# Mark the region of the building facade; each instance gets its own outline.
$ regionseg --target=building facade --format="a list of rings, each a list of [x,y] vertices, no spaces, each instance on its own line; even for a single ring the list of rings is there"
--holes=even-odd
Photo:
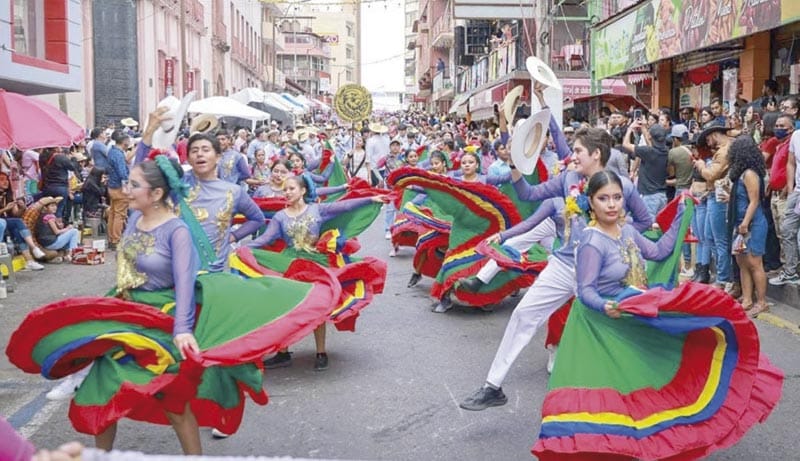
[[[335,94],[339,87],[348,84],[361,84],[361,27],[360,2],[356,0],[335,2],[330,4],[320,3],[309,5],[301,4],[297,14],[309,18],[309,25],[312,31],[321,37],[329,52],[330,60],[329,70],[330,74],[328,81],[323,78],[320,87],[320,94],[313,97],[324,96],[330,97]]]
[[[417,64],[416,59],[418,52],[416,43],[417,41],[417,33],[414,26],[419,16],[419,0],[406,0],[404,4],[404,29],[406,49],[404,53],[404,84],[405,88],[404,101],[408,104],[412,103],[417,94],[418,89],[417,78]]]
[[[279,24],[279,30],[283,35],[284,46],[282,51],[277,54],[277,66],[286,75],[287,85],[292,83],[312,98],[324,97],[330,94],[331,70],[331,61],[330,48],[325,37],[313,32],[311,25],[312,17],[294,15],[287,17]]]
[[[86,20],[83,2],[76,0],[50,0],[46,1],[24,0],[11,0],[0,6],[0,36],[4,37],[0,42],[0,87],[8,91],[29,95],[55,95],[41,97],[65,112],[72,108],[81,115],[74,119],[81,124],[84,119],[80,100],[73,95],[85,88],[87,69],[91,69],[92,63],[84,53],[86,38],[84,27]]]

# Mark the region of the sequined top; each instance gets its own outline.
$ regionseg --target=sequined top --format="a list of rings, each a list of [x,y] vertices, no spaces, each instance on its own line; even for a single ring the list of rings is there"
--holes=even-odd
[[[171,219],[151,230],[145,231],[136,228],[142,214],[136,210],[129,219],[121,240],[117,257],[117,289],[122,292],[133,289],[152,291],[175,287],[175,322],[173,334],[192,333],[195,317],[195,308],[194,291],[196,276],[199,269],[199,259],[187,225],[179,218]]]
[[[569,196],[570,190],[573,186],[577,186],[585,177],[574,171],[566,171],[543,183],[532,186],[522,178],[513,183],[514,188],[521,200],[537,201],[555,197],[565,198]],[[647,230],[652,224],[653,220],[635,187],[628,179],[621,178],[623,189],[624,203],[626,210],[632,219],[632,225],[640,232]],[[580,240],[583,230],[587,224],[586,216],[581,215],[575,215],[565,222],[567,228],[565,232],[569,241],[565,243],[552,254],[570,267],[575,267],[575,250]]]
[[[230,251],[230,236],[233,235],[237,241],[244,237],[257,231],[264,223],[264,216],[262,212],[252,199],[247,195],[241,187],[219,179],[207,181],[198,180],[190,171],[184,176],[184,180],[192,187],[186,199],[186,203],[190,206],[216,252],[217,258],[210,266],[210,271],[219,271],[223,270]],[[231,229],[233,215],[241,212],[248,220],[233,232]]]
[[[565,218],[563,212],[565,203],[563,198],[559,197],[543,201],[534,213],[524,220],[500,234],[503,241],[523,234],[530,231],[542,222],[549,218],[553,220],[556,230],[556,234],[563,242],[565,229]]]
[[[223,153],[222,157],[218,163],[218,176],[221,180],[229,182],[233,184],[237,184],[251,177],[251,173],[244,156],[235,150],[229,149]]]
[[[229,238],[232,234],[237,241],[257,231],[264,223],[264,216],[260,209],[241,187],[218,179],[209,181],[201,181],[190,171],[183,176],[183,180],[192,187],[189,195],[186,199],[187,204],[193,209],[202,227],[216,251],[217,258],[208,269],[212,271],[220,271],[224,269],[230,250]],[[150,146],[140,142],[136,147],[134,164],[144,161],[151,150]],[[231,231],[232,219],[235,214],[243,214],[247,220],[235,231]]]
[[[631,224],[622,225],[620,238],[615,238],[590,225],[581,231],[581,239],[575,256],[581,263],[576,265],[577,295],[586,306],[603,311],[606,300],[613,298],[629,286],[646,289],[647,283],[644,259],[659,261],[668,257],[674,249],[683,213],[682,206],[669,230],[656,242],[651,241],[638,232]]]
[[[303,212],[295,217],[290,217],[283,209],[273,216],[263,234],[247,244],[249,247],[258,248],[272,243],[279,238],[285,241],[288,247],[311,252],[316,251],[315,246],[320,235],[320,228],[327,221],[334,218],[340,214],[363,206],[373,202],[371,198],[360,198],[358,199],[341,200],[333,203],[309,204]]]

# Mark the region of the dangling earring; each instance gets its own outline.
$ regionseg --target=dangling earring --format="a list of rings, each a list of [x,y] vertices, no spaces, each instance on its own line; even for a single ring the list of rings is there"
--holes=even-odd
[[[158,210],[160,207],[159,203],[156,201],[154,201],[152,205],[152,208]]]
[[[597,223],[595,214],[596,213],[592,210],[589,211],[590,219],[588,223],[588,226],[596,226]]]
[[[619,215],[618,216],[618,223],[620,226],[624,226],[626,223],[626,215],[624,211],[621,211]]]

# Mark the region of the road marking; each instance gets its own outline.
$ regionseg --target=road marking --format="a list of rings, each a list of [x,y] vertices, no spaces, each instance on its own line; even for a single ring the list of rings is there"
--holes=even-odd
[[[786,320],[780,317],[770,313],[763,313],[758,315],[757,319],[762,320],[770,324],[779,328],[787,329],[794,334],[800,336],[800,327],[795,323]]]
[[[458,411],[460,417],[461,417],[465,416],[459,404],[454,395],[446,383],[443,383],[443,384],[450,396]]]
[[[29,439],[38,432],[41,427],[49,421],[53,414],[63,406],[66,400],[60,401],[56,401],[46,400],[43,395],[40,398],[46,402],[40,410],[34,414],[30,421],[17,431],[27,439]]]

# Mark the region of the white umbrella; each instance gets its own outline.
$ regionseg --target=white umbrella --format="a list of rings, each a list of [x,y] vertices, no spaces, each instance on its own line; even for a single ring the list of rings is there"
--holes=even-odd
[[[262,120],[268,120],[271,118],[268,113],[261,111],[228,97],[219,96],[216,96],[192,102],[189,106],[188,111],[190,113],[211,114],[220,117],[236,117],[253,121]]]
[[[301,116],[305,113],[302,107],[293,104],[276,93],[267,92],[265,95],[265,104],[280,108],[295,115]]]

